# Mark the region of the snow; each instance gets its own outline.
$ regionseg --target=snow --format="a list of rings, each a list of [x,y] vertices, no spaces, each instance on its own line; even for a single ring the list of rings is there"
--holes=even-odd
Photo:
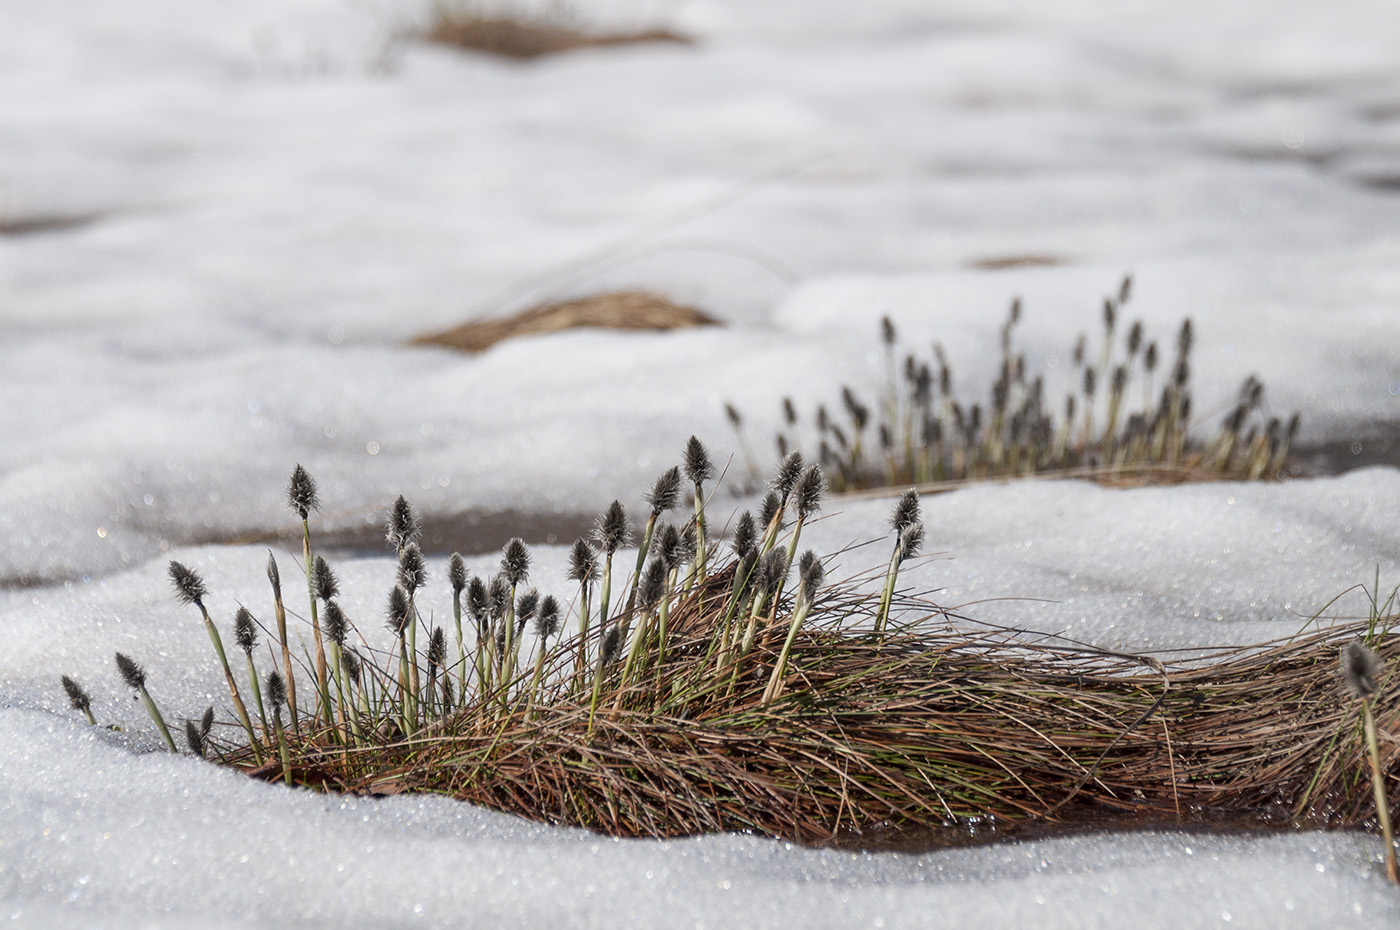
[[[145,0],[116,7],[75,2],[0,5],[0,629],[0,910],[21,926],[762,926],[1229,926],[1308,927],[1396,917],[1400,901],[1375,862],[1380,841],[1366,834],[1207,835],[1154,831],[1019,842],[913,856],[804,850],[741,835],[630,843],[540,826],[438,799],[341,800],[259,784],[188,758],[170,758],[110,669],[112,651],[131,652],[172,720],[197,716],[223,689],[196,614],[169,597],[164,564],[176,557],[204,572],[221,626],[240,603],[270,614],[263,567],[270,545],[291,591],[300,560],[284,540],[243,544],[291,528],[282,489],[298,461],[319,480],[325,505],[316,532],[367,532],[401,492],[483,571],[496,559],[470,525],[516,511],[536,526],[578,524],[617,496],[631,507],[695,432],[722,458],[738,452],[722,404],[737,404],[766,463],[784,395],[806,407],[881,382],[876,321],[888,313],[910,349],[944,344],[962,392],[984,391],[1007,304],[1019,294],[1027,309],[1017,337],[1033,366],[1063,372],[1075,333],[1097,330],[1099,300],[1133,272],[1130,314],[1166,343],[1185,314],[1196,320],[1198,401],[1207,427],[1247,373],[1262,377],[1273,412],[1302,411],[1304,444],[1355,439],[1357,456],[1400,425],[1400,96],[1400,16],[1387,3],[1141,2],[1110,15],[1091,3],[738,3],[722,0],[580,4],[581,15],[626,25],[665,23],[696,36],[696,44],[583,51],[523,65],[426,47],[403,36],[429,4],[308,0],[215,6]],[[1400,472],[1392,465],[1275,486],[1220,484],[1116,492],[1069,481],[989,485],[924,500],[931,555],[910,567],[905,584],[975,618],[1130,650],[1179,649],[1289,635],[1311,620],[1363,614],[1362,584],[1400,584]],[[473,358],[403,343],[468,318],[616,287],[647,287],[705,308],[725,326],[667,334],[571,332],[507,342]],[[854,574],[882,561],[888,500],[845,499],[803,535],[821,553],[864,540],[831,574]],[[393,567],[380,552],[336,551],[351,618],[374,630]],[[87,683],[99,718],[125,731],[92,730],[65,706],[59,674]],[[535,551],[541,588],[564,590],[564,537]],[[1051,258],[1047,266],[985,271],[987,260]],[[753,502],[720,494],[720,513]]]

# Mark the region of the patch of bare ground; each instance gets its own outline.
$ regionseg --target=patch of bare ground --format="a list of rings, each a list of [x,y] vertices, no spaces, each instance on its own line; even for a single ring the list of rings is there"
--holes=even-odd
[[[584,327],[624,330],[660,331],[699,326],[718,325],[718,321],[694,308],[678,304],[658,295],[637,291],[619,291],[559,302],[542,303],[510,317],[471,321],[449,329],[416,337],[410,344],[441,346],[467,352],[480,352],[506,339],[522,336],[543,334]]]
[[[434,20],[425,35],[426,40],[462,49],[483,52],[503,57],[525,60],[579,49],[652,43],[690,44],[689,38],[672,31],[658,28],[629,31],[609,31],[590,29],[570,22],[564,17],[519,18],[472,8],[443,5],[437,9]]]

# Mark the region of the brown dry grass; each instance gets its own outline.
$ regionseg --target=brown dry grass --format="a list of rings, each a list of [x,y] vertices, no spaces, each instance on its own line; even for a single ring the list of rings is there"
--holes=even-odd
[[[610,32],[592,31],[577,27],[560,17],[549,19],[513,18],[465,7],[443,5],[437,9],[435,19],[425,36],[429,41],[510,58],[526,60],[578,49],[649,43],[689,44],[690,39],[671,31],[662,29]]]
[[[620,291],[554,303],[544,303],[509,317],[468,322],[444,331],[422,335],[412,340],[410,344],[442,346],[468,352],[480,352],[506,339],[520,336],[542,334],[583,327],[591,327],[620,330],[643,330],[658,331],[697,326],[717,325],[717,321],[696,309],[674,303],[655,294],[636,291]]]

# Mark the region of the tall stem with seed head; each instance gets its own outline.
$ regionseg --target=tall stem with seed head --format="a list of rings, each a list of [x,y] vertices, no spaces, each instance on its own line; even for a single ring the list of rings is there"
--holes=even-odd
[[[1340,656],[1341,674],[1347,689],[1362,703],[1363,722],[1371,764],[1373,793],[1384,844],[1387,875],[1392,882],[1400,884],[1400,865],[1397,861],[1383,772],[1381,767],[1378,740],[1371,699],[1380,689],[1380,678],[1384,670],[1383,663],[1379,656],[1357,639],[1343,647]]]

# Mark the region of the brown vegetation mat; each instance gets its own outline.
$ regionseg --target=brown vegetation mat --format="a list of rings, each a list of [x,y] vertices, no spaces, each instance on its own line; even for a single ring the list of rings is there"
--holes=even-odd
[[[668,30],[654,29],[625,32],[594,32],[575,27],[562,20],[519,19],[449,7],[442,7],[425,36],[429,41],[516,59],[529,59],[578,49],[648,43],[690,44],[688,38]]]
[[[864,598],[834,593],[813,611],[828,620],[798,635],[781,699],[764,708],[761,697],[782,635],[763,639],[741,665],[716,665],[710,620],[725,595],[722,575],[677,607],[672,645],[641,682],[624,689],[610,675],[591,729],[587,689],[574,690],[572,649],[551,652],[552,685],[528,711],[524,698],[473,703],[419,732],[411,743],[383,732],[373,746],[342,750],[303,736],[294,749],[293,780],[331,790],[375,794],[427,790],[544,822],[577,825],[619,836],[669,837],[717,831],[747,831],[807,843],[898,834],[925,836],[930,844],[968,839],[981,825],[1065,827],[1115,814],[1156,823],[1339,827],[1359,825],[1375,815],[1357,703],[1345,697],[1338,680],[1338,649],[1368,627],[1339,628],[1243,649],[1200,651],[1179,662],[1115,653],[1002,630],[872,633],[839,628],[843,620],[870,613]],[[1389,673],[1374,699],[1390,798],[1400,801],[1399,688]],[[1400,654],[1400,641],[1386,635],[1375,646],[1389,664]],[[282,769],[272,763],[257,774],[278,779]]]
[[[654,294],[632,291],[620,291],[554,303],[543,303],[510,317],[469,322],[447,330],[417,337],[410,343],[416,345],[437,345],[469,352],[480,352],[508,338],[555,332],[573,328],[590,327],[611,329],[660,331],[697,326],[717,325],[717,321],[696,309],[674,303]]]

